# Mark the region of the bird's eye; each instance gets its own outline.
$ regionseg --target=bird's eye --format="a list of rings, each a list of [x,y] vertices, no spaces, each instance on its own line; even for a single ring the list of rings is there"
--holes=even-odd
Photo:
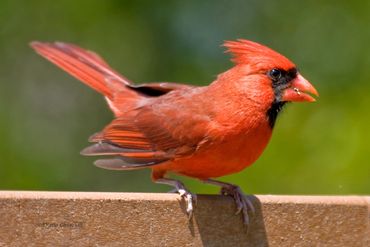
[[[282,75],[282,71],[278,69],[273,69],[271,70],[270,70],[268,74],[269,74],[270,78],[275,81],[279,80],[280,79]]]

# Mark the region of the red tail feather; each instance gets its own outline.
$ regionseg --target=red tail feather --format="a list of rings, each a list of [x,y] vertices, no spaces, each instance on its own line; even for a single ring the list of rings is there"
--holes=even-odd
[[[139,99],[140,97],[138,93],[129,88],[130,82],[124,77],[114,70],[99,56],[93,52],[85,50],[77,46],[70,44],[58,42],[54,43],[50,43],[32,42],[31,45],[38,53],[64,70],[106,97],[110,107],[116,115],[120,115],[122,109],[121,105],[126,105],[125,109],[129,108],[129,104]]]

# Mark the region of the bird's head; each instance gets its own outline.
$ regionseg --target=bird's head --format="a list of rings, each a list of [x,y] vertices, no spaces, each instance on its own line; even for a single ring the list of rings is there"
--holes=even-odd
[[[239,39],[238,41],[226,41],[224,45],[228,49],[227,51],[233,54],[233,60],[236,64],[246,67],[247,75],[258,76],[261,78],[257,83],[264,84],[259,86],[268,86],[270,90],[269,91],[274,93],[274,103],[295,102],[312,102],[316,100],[311,95],[318,96],[318,92],[316,90],[298,71],[295,65],[287,58],[273,50],[265,46],[251,41]]]
[[[235,82],[235,87],[242,91],[242,95],[251,103],[262,110],[265,110],[267,115],[269,124],[271,128],[274,126],[277,116],[286,102],[312,102],[316,99],[311,95],[318,96],[318,92],[298,71],[294,63],[282,55],[267,47],[251,41],[238,39],[237,41],[227,41],[224,45],[233,56],[232,61],[236,63],[236,66],[230,70]]]

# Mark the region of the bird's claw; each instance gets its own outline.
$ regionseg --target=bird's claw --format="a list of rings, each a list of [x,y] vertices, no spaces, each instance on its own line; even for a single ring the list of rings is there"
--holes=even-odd
[[[242,191],[238,186],[231,185],[229,186],[222,187],[221,192],[222,195],[228,195],[233,197],[234,198],[237,210],[236,211],[235,215],[242,213],[243,219],[243,221],[245,225],[249,225],[250,220],[248,212],[249,213],[250,211],[254,216],[255,212],[255,209],[252,203],[248,198]]]
[[[174,187],[174,190],[169,191],[172,192],[176,192],[185,200],[186,204],[186,211],[189,217],[189,221],[192,218],[194,209],[194,204],[196,204],[196,195],[187,190],[183,183],[177,180],[166,178],[160,178],[154,181],[158,183],[169,185]]]
[[[177,193],[184,199],[187,204],[186,211],[188,213],[189,217],[189,219],[192,218],[193,211],[194,209],[194,205],[198,204],[197,203],[197,199],[196,195],[191,193],[188,191],[184,189],[176,189],[176,188],[168,192],[171,193]]]
[[[189,221],[191,219],[193,215],[194,207],[193,203],[196,204],[197,198],[195,194],[193,194],[185,189],[178,189],[178,191],[177,191],[182,198],[184,198],[185,201],[187,205],[186,207],[186,211],[189,217]]]

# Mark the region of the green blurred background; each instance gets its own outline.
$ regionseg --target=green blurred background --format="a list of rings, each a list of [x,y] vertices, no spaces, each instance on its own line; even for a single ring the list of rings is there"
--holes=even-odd
[[[261,158],[251,167],[238,174],[222,178],[222,180],[239,184],[247,193],[280,194],[370,194],[370,169],[369,165],[370,143],[370,1],[364,1],[250,1],[218,1],[214,0],[160,1],[30,1],[0,0],[0,7],[0,178],[0,189],[23,190],[127,191],[140,192],[168,191],[168,187],[151,183],[149,170],[118,172],[99,169],[91,165],[94,159],[80,156],[79,151],[86,146],[88,137],[99,130],[113,118],[101,96],[33,52],[27,44],[32,40],[72,42],[99,53],[115,68],[134,82],[169,81],[208,84],[221,72],[232,66],[228,56],[220,45],[226,40],[241,38],[250,39],[267,45],[289,57],[298,65],[303,75],[313,83],[320,92],[319,102],[312,104],[289,104],[278,120],[272,140]],[[185,178],[185,183],[196,193],[215,193],[217,189],[194,180]]]

